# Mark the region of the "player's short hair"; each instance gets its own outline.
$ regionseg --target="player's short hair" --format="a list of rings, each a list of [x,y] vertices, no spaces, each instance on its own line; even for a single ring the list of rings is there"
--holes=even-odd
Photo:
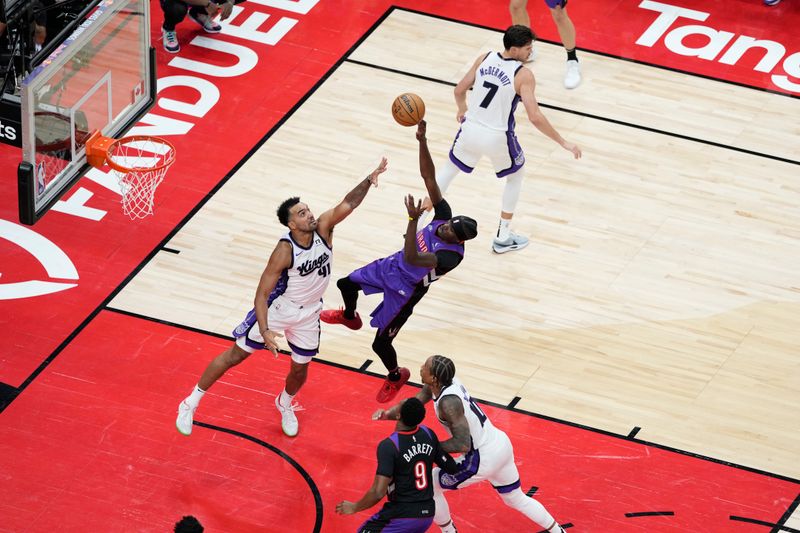
[[[174,529],[174,533],[203,533],[204,528],[198,520],[198,519],[190,515],[186,515],[188,516],[183,516],[181,520],[175,524]]]
[[[462,215],[452,217],[450,221],[454,232],[460,241],[466,241],[475,238],[477,235],[477,223],[473,218]]]
[[[280,204],[277,210],[277,215],[279,220],[281,224],[288,227],[288,225],[290,214],[290,209],[300,202],[300,197],[291,197]]]
[[[415,427],[421,423],[424,419],[426,414],[426,410],[422,402],[415,397],[408,398],[402,405],[400,412],[400,419],[403,423],[405,425],[409,427]]]
[[[431,359],[431,372],[433,376],[435,376],[443,388],[451,384],[455,374],[455,366],[452,360],[442,355],[434,355]]]
[[[536,40],[536,36],[532,29],[526,26],[520,25],[511,25],[505,32],[503,38],[503,43],[506,50],[508,50],[512,47],[523,47]]]

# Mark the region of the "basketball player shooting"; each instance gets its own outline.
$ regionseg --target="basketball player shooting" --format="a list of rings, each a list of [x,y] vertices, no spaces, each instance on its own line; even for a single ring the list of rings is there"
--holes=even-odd
[[[338,280],[337,285],[342,294],[344,308],[337,310],[324,310],[319,317],[328,324],[342,324],[351,329],[361,329],[362,321],[356,310],[358,292],[362,291],[366,294],[383,293],[383,300],[372,312],[370,325],[377,329],[372,347],[389,372],[377,396],[377,401],[383,403],[391,401],[410,376],[410,370],[398,366],[397,354],[393,346],[394,339],[412,313],[414,308],[427,292],[431,284],[458,266],[464,257],[464,242],[477,236],[477,224],[474,219],[461,215],[453,217],[451,208],[442,195],[436,181],[435,170],[426,140],[426,123],[423,119],[418,125],[416,135],[419,145],[420,172],[434,208],[433,220],[417,232],[418,219],[424,210],[410,195],[405,199],[408,218],[404,248],[389,256],[375,261]]]

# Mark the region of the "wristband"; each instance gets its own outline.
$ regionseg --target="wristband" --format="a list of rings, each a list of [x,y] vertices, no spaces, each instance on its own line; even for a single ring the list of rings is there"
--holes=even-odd
[[[410,216],[408,218],[409,221],[415,221],[418,220]]]

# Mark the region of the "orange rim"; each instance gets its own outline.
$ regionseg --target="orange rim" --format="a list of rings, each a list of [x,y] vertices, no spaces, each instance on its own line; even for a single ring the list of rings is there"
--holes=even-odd
[[[106,164],[118,172],[127,173],[134,171],[140,172],[149,171],[158,171],[170,166],[174,162],[176,150],[173,144],[165,139],[159,137],[144,135],[136,135],[115,139],[103,136],[98,132],[93,132],[86,143],[86,151],[87,161],[94,167],[99,168]],[[158,164],[147,167],[127,167],[113,160],[116,149],[123,144],[136,141],[153,143],[162,145],[168,148],[163,154],[163,159]]]

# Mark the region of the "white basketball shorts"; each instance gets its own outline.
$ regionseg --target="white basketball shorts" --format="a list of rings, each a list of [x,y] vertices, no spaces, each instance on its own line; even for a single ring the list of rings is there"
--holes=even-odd
[[[292,358],[299,363],[306,363],[319,352],[320,324],[319,316],[322,309],[322,301],[316,302],[309,305],[298,305],[282,295],[273,301],[268,310],[268,325],[270,330],[282,332],[292,351]],[[251,310],[243,321],[233,332],[237,345],[249,353],[264,348],[264,340],[260,333],[254,310]]]

